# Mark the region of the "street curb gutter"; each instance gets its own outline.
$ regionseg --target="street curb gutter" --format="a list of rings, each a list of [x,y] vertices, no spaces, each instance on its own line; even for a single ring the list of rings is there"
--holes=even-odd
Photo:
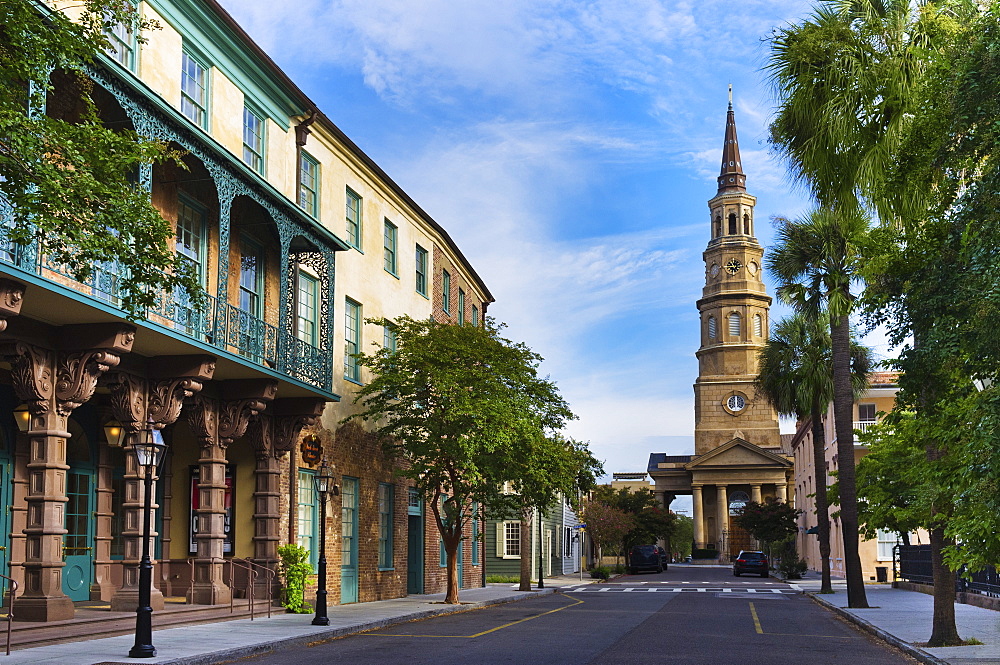
[[[306,635],[298,635],[263,643],[231,648],[164,661],[159,661],[156,665],[212,665],[218,663],[229,662],[279,651],[285,648],[300,647],[337,638],[387,627],[416,620],[451,614],[456,614],[492,606],[515,602],[555,592],[556,588],[543,588],[528,594],[483,601],[474,601],[455,609],[454,606],[420,610],[393,617],[375,620],[313,632]],[[132,662],[107,663],[107,665],[136,665]]]
[[[822,606],[832,611],[867,632],[902,651],[908,655],[928,665],[948,665],[947,662],[893,635],[845,609],[833,604],[813,593],[806,593],[810,598]]]

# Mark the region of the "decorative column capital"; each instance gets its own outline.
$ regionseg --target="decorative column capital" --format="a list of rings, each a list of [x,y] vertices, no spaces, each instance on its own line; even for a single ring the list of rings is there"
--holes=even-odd
[[[314,426],[321,416],[326,402],[318,398],[287,398],[274,401],[269,411],[274,413],[272,436],[272,442],[275,456],[279,457],[293,449],[303,428]]]
[[[27,404],[32,414],[39,415],[47,413],[51,407],[55,391],[54,370],[53,371],[55,353],[50,350],[21,341],[5,341],[0,349],[0,357],[10,363],[13,388],[18,398]]]
[[[218,435],[220,445],[225,447],[245,434],[251,419],[261,413],[276,396],[278,384],[273,380],[235,380],[222,382],[221,390],[222,396],[218,416]]]
[[[23,298],[26,287],[24,284],[7,278],[0,278],[0,331],[6,330],[8,319],[19,315],[23,302]]]

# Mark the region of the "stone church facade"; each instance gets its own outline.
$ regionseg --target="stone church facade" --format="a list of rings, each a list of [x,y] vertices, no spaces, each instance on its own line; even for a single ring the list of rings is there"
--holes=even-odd
[[[770,297],[762,280],[764,250],[753,235],[755,197],[747,192],[738,143],[734,112],[730,100],[717,194],[707,202],[710,212],[710,239],[704,254],[706,270],[703,297],[696,302],[700,314],[701,342],[697,353],[700,373],[695,383],[695,455],[670,456],[658,452],[650,455],[648,471],[667,507],[677,495],[692,495],[695,548],[718,550],[723,560],[752,545],[748,535],[732,523],[731,516],[749,500],[761,501],[772,496],[781,501],[794,500],[792,458],[782,447],[777,414],[764,398],[757,395],[753,383],[757,373],[757,356],[768,337]]]

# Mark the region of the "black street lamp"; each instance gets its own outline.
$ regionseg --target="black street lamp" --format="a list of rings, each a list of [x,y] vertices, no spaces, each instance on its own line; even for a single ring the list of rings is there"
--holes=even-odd
[[[163,459],[166,448],[161,432],[155,428],[155,423],[150,419],[145,430],[137,434],[137,440],[132,446],[138,466],[144,469],[144,493],[142,543],[142,553],[139,568],[139,595],[136,620],[135,642],[129,653],[129,657],[136,658],[156,657],[156,650],[152,643],[152,609],[151,604],[152,564],[150,558],[150,535],[152,480]]]
[[[316,597],[316,614],[311,623],[315,625],[325,626],[331,624],[327,613],[327,595],[326,580],[327,570],[326,547],[326,511],[328,494],[339,495],[338,487],[332,483],[333,477],[329,466],[324,458],[314,480],[316,489],[319,494],[321,511],[320,520],[320,553],[318,567],[318,587]]]

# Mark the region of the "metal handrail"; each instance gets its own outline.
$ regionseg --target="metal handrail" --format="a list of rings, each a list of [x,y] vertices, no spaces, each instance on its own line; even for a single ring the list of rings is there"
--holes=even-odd
[[[13,605],[15,597],[15,593],[18,588],[17,581],[8,576],[0,574],[0,578],[7,580],[10,584],[9,591],[8,618],[7,623],[6,650],[6,655],[9,656],[11,652],[12,624],[14,617]]]
[[[240,558],[239,560],[250,566],[255,573],[254,579],[255,583],[258,572],[264,572],[267,584],[266,587],[267,615],[269,619],[271,616],[271,608],[273,604],[273,593],[274,581],[277,573],[269,567],[258,563],[248,558]]]
[[[230,608],[231,614],[234,610],[234,594],[231,592],[235,585],[235,576],[233,570],[236,567],[247,571],[247,588],[248,606],[251,622],[254,618],[254,589],[258,573],[253,568],[250,561],[243,559],[230,559],[225,562],[229,565],[230,597]]]

